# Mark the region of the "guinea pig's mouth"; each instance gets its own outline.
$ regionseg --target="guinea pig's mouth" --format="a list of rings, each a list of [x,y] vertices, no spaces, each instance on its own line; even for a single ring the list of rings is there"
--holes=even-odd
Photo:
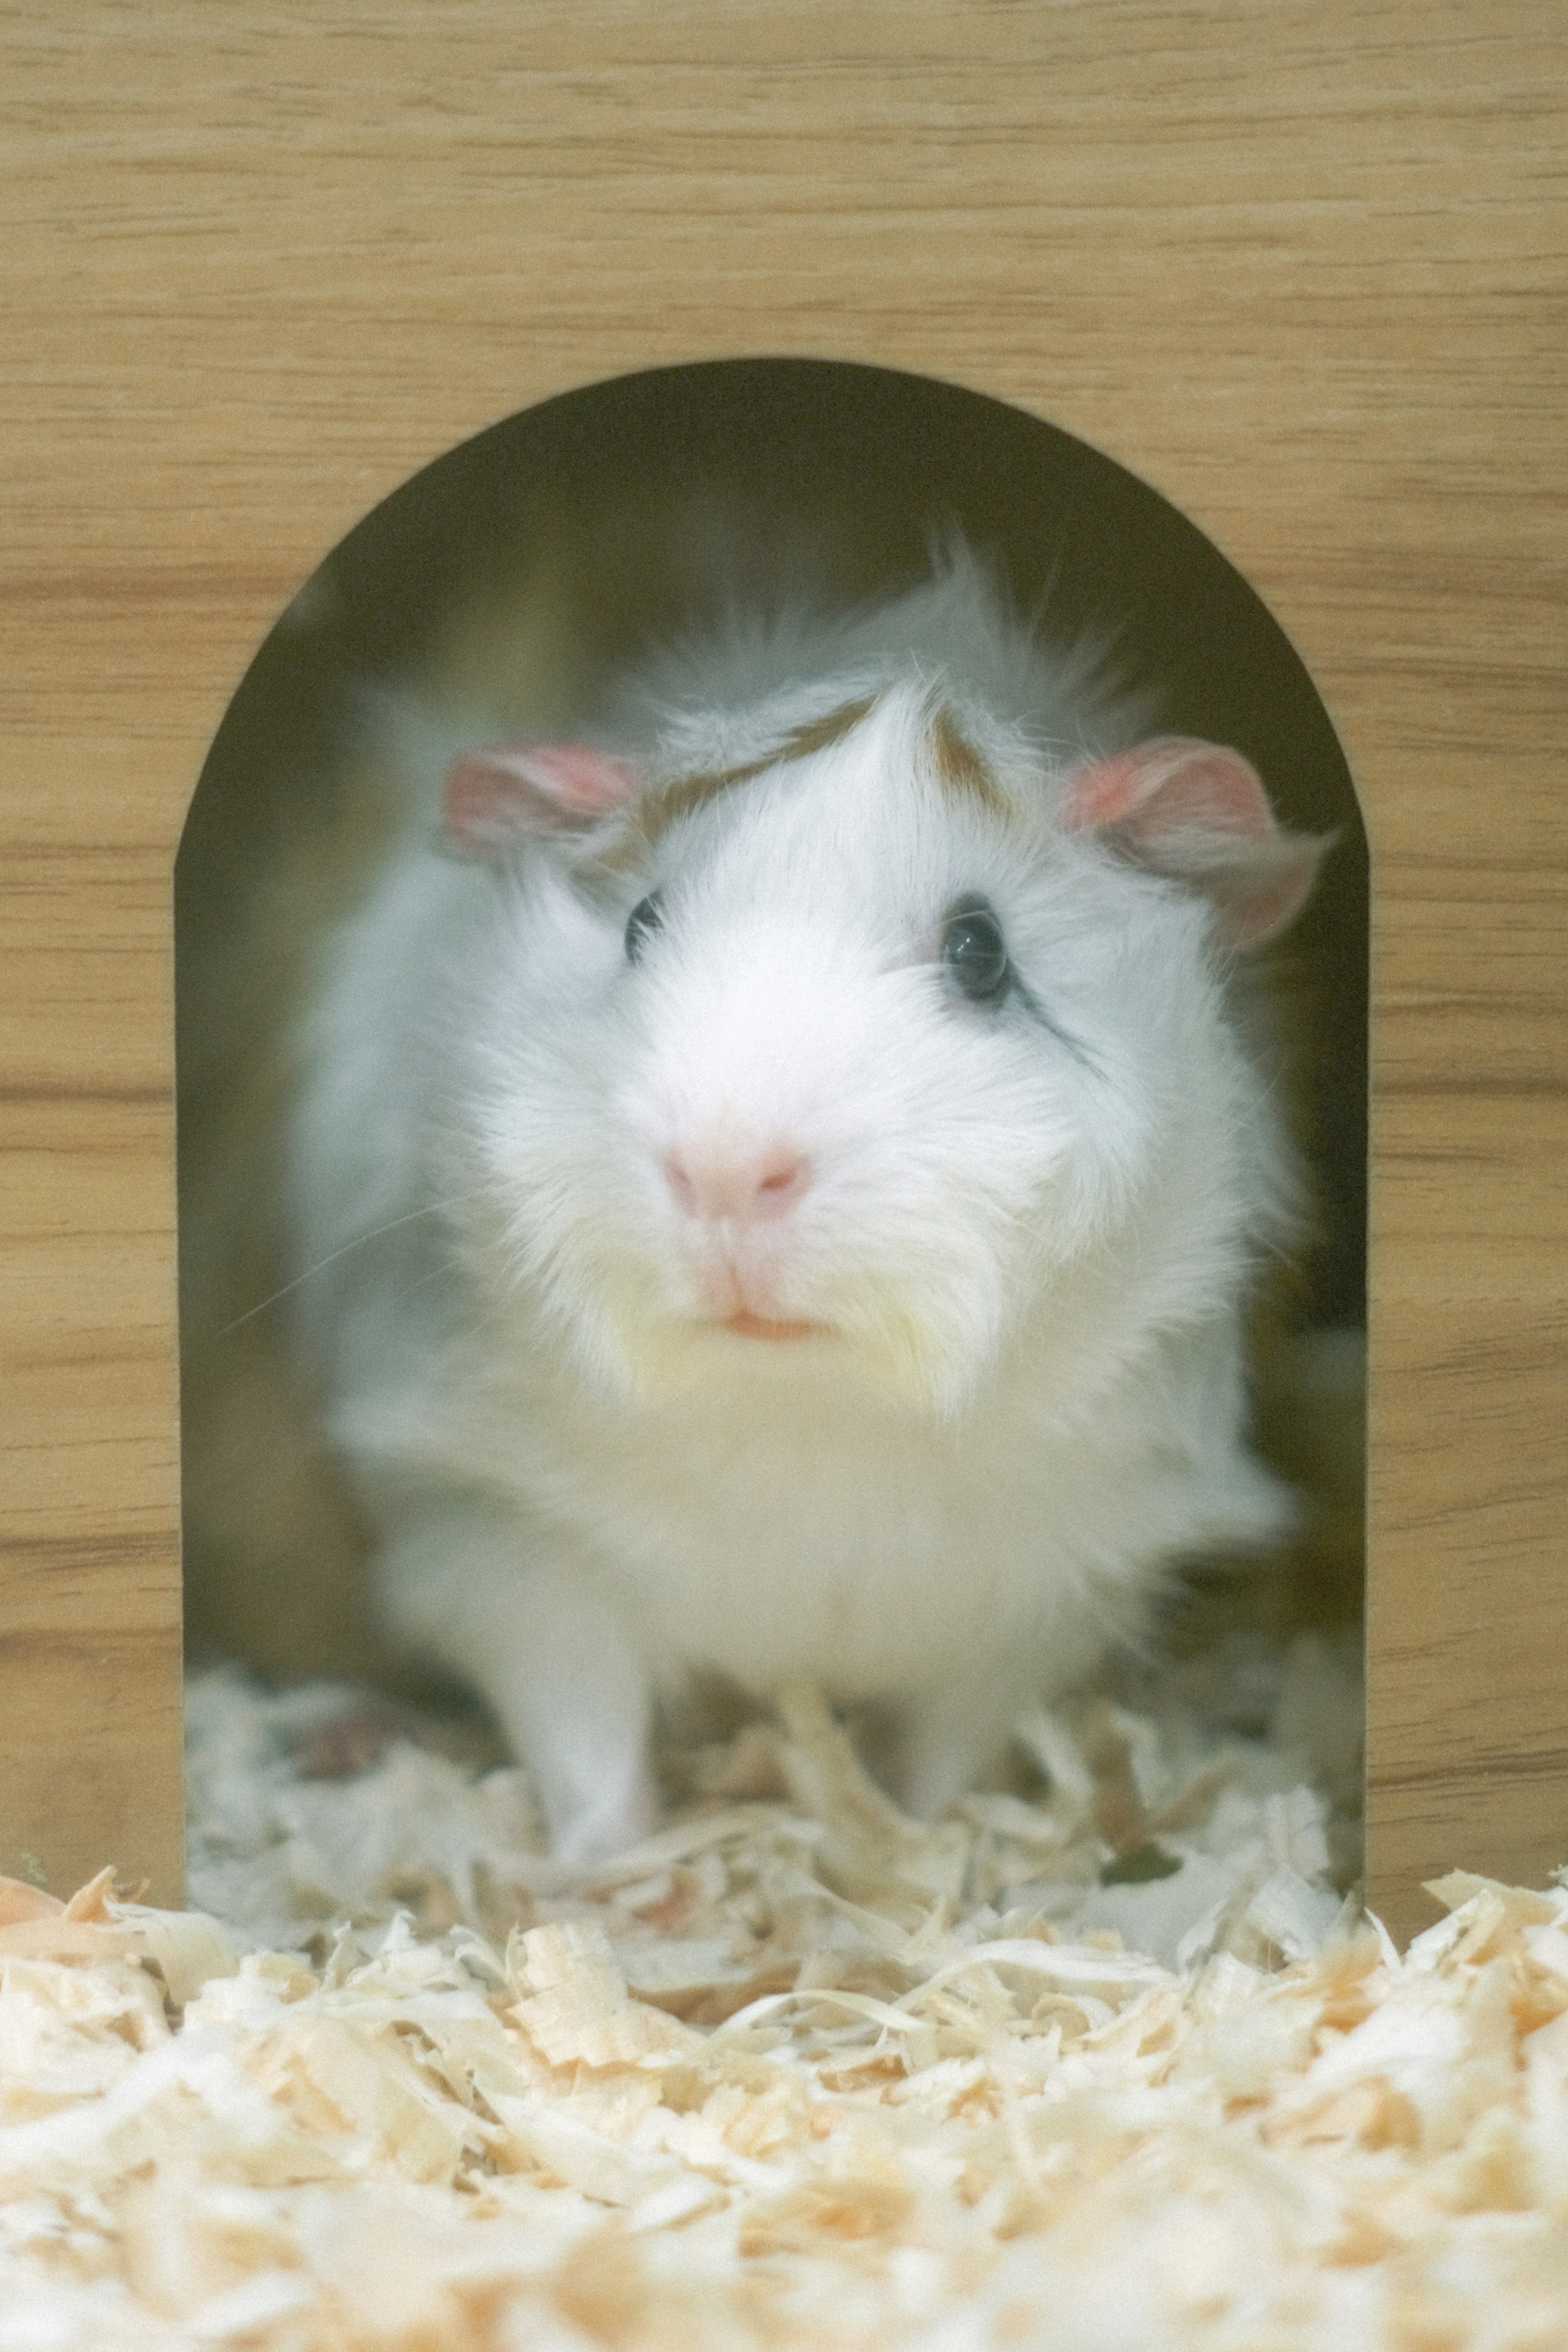
[[[829,1327],[817,1322],[769,1318],[757,1314],[749,1309],[742,1309],[723,1319],[721,1328],[741,1338],[768,1340],[800,1339],[824,1334]]]

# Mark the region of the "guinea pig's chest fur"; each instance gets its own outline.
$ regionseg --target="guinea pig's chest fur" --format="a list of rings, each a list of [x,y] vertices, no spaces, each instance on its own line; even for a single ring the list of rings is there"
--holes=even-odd
[[[326,1421],[383,1537],[382,1593],[392,1624],[481,1682],[538,1772],[556,1834],[586,1852],[640,1822],[640,1692],[711,1668],[761,1694],[809,1674],[841,1699],[921,1697],[951,1683],[992,1731],[1030,1690],[1084,1673],[1176,1554],[1268,1538],[1286,1517],[1284,1496],[1246,1452],[1239,1318],[1249,1268],[1287,1221],[1290,1163],[1228,996],[1224,950],[1277,929],[1306,889],[1317,850],[1281,835],[1240,755],[1173,737],[1120,751],[1126,722],[1009,621],[977,566],[958,550],[925,586],[873,613],[737,629],[620,684],[575,743],[459,749],[445,772],[444,856],[428,779],[411,773],[407,835],[331,954],[309,1023],[290,1185],[298,1255]]]
[[[504,1377],[490,1396],[473,1395],[465,1428],[449,1440],[476,1479],[517,1494],[541,1539],[565,1551],[627,1612],[659,1683],[671,1685],[694,1663],[764,1696],[793,1675],[809,1674],[844,1700],[920,1690],[957,1669],[972,1674],[1000,1644],[1065,1680],[1087,1669],[1110,1633],[1132,1629],[1151,1555],[1254,1539],[1279,1519],[1281,1497],[1234,1445],[1234,1376],[1229,1335],[1214,1330],[1150,1358],[1085,1418],[1054,1414],[1039,1387],[1013,1377],[958,1417],[937,1423],[872,1391],[852,1365],[729,1366],[727,1375],[651,1408],[569,1411],[558,1392],[520,1395]]]

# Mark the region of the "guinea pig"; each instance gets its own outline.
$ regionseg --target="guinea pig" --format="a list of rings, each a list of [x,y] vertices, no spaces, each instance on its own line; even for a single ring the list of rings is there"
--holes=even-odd
[[[372,888],[337,932],[309,1013],[287,1186],[296,1280],[327,1428],[374,1534],[374,1587],[393,1637],[478,1687],[533,1777],[556,1853],[583,1862],[631,1843],[656,1819],[648,1748],[654,1704],[711,1674],[763,1700],[798,1677],[893,1726],[885,1777],[915,1813],[937,1814],[988,1765],[1022,1706],[1078,1679],[1138,1624],[1178,1556],[1272,1540],[1289,1523],[1289,1494],[1248,1452],[1241,1317],[1255,1268],[1289,1234],[1297,1179],[1229,982],[1234,957],[1280,932],[1310,892],[1323,844],[1283,832],[1239,753],[1183,736],[1145,739],[1088,661],[1034,642],[972,552],[952,546],[918,586],[862,610],[738,613],[613,681],[572,740],[444,741],[412,709],[390,728],[407,820]]]

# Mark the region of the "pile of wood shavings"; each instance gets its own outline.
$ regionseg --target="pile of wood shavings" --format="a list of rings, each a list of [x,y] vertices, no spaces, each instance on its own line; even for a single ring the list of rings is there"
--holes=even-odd
[[[585,2352],[592,2347],[1137,2352],[1556,2352],[1568,2339],[1568,1893],[1522,1893],[1457,1874],[1436,1890],[1452,1911],[1404,1958],[1326,1882],[1333,1809],[1270,1742],[1219,1738],[1105,1705],[1019,1727],[1051,1778],[1039,1795],[978,1796],[934,1829],[903,1821],[863,1776],[845,1738],[807,1694],[694,1770],[696,1791],[670,1827],[592,1880],[565,1881],[537,1853],[521,1783],[396,1748],[357,1781],[312,1789],[282,1762],[246,1775],[288,1708],[225,1679],[196,1696],[196,1753],[232,1769],[198,1793],[196,1846],[207,1900],[226,1869],[232,1926],[113,1900],[107,1874],[68,1906],[7,1881],[0,1924],[0,2345],[6,2352],[217,2346],[293,2352]],[[377,1786],[412,1809],[401,1837],[374,1832]],[[243,1952],[275,1910],[288,1934]],[[421,1914],[385,1916],[400,1885]]]

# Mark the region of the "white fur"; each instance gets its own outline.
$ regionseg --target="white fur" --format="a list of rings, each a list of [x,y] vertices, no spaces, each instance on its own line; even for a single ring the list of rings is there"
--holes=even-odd
[[[1125,741],[1129,719],[1007,619],[975,562],[958,550],[914,593],[865,614],[740,623],[622,683],[584,734],[664,776],[755,760],[800,723],[874,693],[872,714],[836,744],[727,791],[681,822],[608,905],[583,893],[574,864],[609,835],[527,847],[505,875],[451,861],[434,844],[439,761],[411,778],[408,835],[336,947],[314,1010],[291,1177],[298,1259],[333,1433],[381,1532],[380,1590],[392,1627],[479,1685],[534,1769],[561,1852],[603,1852],[652,1818],[645,1752],[651,1697],[710,1667],[761,1696],[804,1675],[843,1701],[885,1700],[904,1725],[897,1785],[917,1809],[939,1809],[985,1761],[1026,1699],[1082,1675],[1137,1619],[1162,1566],[1181,1552],[1264,1538],[1285,1522],[1285,1497],[1245,1452],[1239,1312],[1250,1266],[1281,1231],[1291,1181],[1262,1082],[1240,1045],[1203,901],[1061,824],[1062,778],[1076,756]],[[778,1140],[810,1162],[810,1187],[792,1215],[704,1236],[682,1221],[663,1172],[666,1153],[737,1145]],[[990,898],[1031,999],[988,1010],[953,993],[936,960],[942,913],[967,891]],[[1018,806],[1006,822],[931,773],[929,716],[938,696]],[[622,950],[626,908],[658,884],[665,925],[634,965]],[[737,1337],[716,1319],[737,1307],[823,1328],[796,1340]]]

